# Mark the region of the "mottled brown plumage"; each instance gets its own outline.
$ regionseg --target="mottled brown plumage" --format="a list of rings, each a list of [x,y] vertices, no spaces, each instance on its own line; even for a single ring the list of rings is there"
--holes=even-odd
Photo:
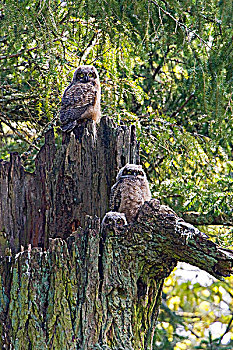
[[[149,201],[151,198],[151,194],[145,172],[143,170],[141,165],[130,164],[126,164],[123,168],[121,168],[117,176],[116,182],[113,186],[111,190],[110,201],[110,210],[119,212],[125,214],[128,223],[133,221],[137,216],[139,209],[144,203],[145,201]]]
[[[100,110],[100,85],[98,73],[96,69],[92,66],[79,66],[75,72],[71,83],[66,89],[63,94],[61,107],[60,112],[60,118],[62,130],[68,132],[72,130],[75,126],[83,120],[90,119],[94,120],[95,122],[99,121],[101,115]]]

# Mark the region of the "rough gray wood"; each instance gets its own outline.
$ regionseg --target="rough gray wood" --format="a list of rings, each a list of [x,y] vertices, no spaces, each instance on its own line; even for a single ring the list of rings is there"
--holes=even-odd
[[[126,227],[122,232],[115,229],[104,232],[105,240],[101,250],[100,222],[99,218],[86,218],[85,229],[80,228],[65,240],[60,238],[50,239],[47,252],[37,248],[29,249],[12,257],[0,258],[0,272],[1,276],[0,291],[0,345],[2,349],[17,349],[21,350],[48,349],[61,350],[65,349],[100,350],[112,349],[117,350],[152,350],[156,320],[159,309],[164,278],[170,274],[178,260],[192,263],[219,278],[232,273],[233,254],[221,248],[198,233],[188,239],[177,230],[177,215],[156,200],[152,200],[143,206],[135,223]]]
[[[36,171],[32,174],[25,172],[18,154],[11,154],[10,162],[0,162],[0,254],[4,254],[8,244],[13,253],[19,252],[21,246],[27,247],[29,243],[34,247],[47,247],[49,237],[67,237],[79,226],[84,224],[85,215],[95,215],[102,218],[108,209],[108,202],[111,187],[115,181],[116,174],[120,168],[128,162],[139,163],[139,154],[134,125],[130,128],[115,125],[109,118],[102,118],[100,124],[97,128],[93,122],[87,122],[75,129],[75,133],[67,134],[61,148],[57,150],[55,146],[53,129],[46,134],[45,142],[36,159]]]
[[[35,174],[25,173],[17,154],[12,154],[10,162],[1,162],[0,167],[0,253],[0,349],[32,350],[36,349],[71,350],[121,350],[152,350],[156,321],[159,309],[164,278],[168,276],[179,261],[185,261],[203,269],[219,279],[232,273],[233,255],[230,251],[220,248],[197,230],[187,230],[174,211],[153,199],[142,206],[136,222],[127,226],[124,230],[106,228],[105,232],[100,233],[100,220],[108,209],[108,202],[111,185],[115,182],[116,172],[127,162],[138,163],[139,159],[134,127],[115,126],[109,118],[103,118],[96,131],[94,124],[88,122],[69,135],[64,135],[62,147],[57,150],[55,146],[53,132],[47,132],[45,143],[37,157]]]

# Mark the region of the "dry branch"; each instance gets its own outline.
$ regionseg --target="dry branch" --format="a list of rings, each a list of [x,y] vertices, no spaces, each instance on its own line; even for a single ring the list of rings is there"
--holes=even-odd
[[[163,254],[167,255],[171,258],[191,264],[205,270],[213,276],[219,279],[230,275],[233,271],[233,251],[222,248],[213,242],[204,234],[190,225],[185,223],[182,219],[177,216],[175,212],[168,207],[160,204],[157,200],[152,200],[143,206],[138,219],[139,224],[134,225],[140,225],[140,232],[136,226],[136,232],[143,233],[143,237],[149,237],[150,241],[150,249],[157,251],[161,248]],[[132,231],[135,229],[134,226],[128,230]]]
[[[229,226],[233,226],[233,221],[231,216],[230,215],[222,214],[218,216],[211,214],[207,213],[191,212],[192,211],[188,212],[182,213],[182,218],[186,221],[194,225],[218,225]]]

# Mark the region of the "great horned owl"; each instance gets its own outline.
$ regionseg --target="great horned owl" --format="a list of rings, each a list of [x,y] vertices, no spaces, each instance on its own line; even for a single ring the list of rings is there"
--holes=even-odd
[[[125,225],[127,225],[127,222],[126,217],[124,213],[109,211],[111,212],[107,212],[104,217],[101,224],[101,231],[103,232],[106,228],[120,231],[123,230]]]
[[[126,164],[123,168],[121,168],[116,178],[116,182],[111,189],[110,202],[110,210],[125,213],[128,223],[133,221],[136,217],[139,209],[144,203],[145,201],[149,201],[151,198],[151,193],[149,188],[149,184],[145,173],[143,170],[141,165],[130,164]]]
[[[91,119],[98,123],[101,115],[100,108],[100,95],[101,91],[98,73],[94,66],[88,65],[84,65],[79,67],[78,67],[74,73],[73,78],[71,83],[65,90],[62,99],[61,107],[60,112],[60,116],[61,126],[63,131],[68,132],[72,130],[79,122],[85,119]]]

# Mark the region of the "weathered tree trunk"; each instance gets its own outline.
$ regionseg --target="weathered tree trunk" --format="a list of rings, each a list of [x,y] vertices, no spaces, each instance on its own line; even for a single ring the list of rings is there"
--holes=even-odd
[[[154,199],[143,206],[135,223],[127,226],[124,231],[110,230],[100,233],[100,221],[108,209],[108,202],[111,186],[114,182],[117,171],[127,162],[138,163],[139,157],[134,128],[117,127],[108,119],[103,118],[97,130],[92,123],[85,124],[70,135],[65,135],[61,149],[56,150],[52,131],[47,134],[45,143],[37,157],[35,174],[30,174],[25,172],[20,162],[20,157],[16,154],[11,156],[11,162],[0,162],[0,232],[1,271],[0,292],[0,348],[5,349],[116,349],[152,349],[155,328],[164,278],[169,275],[178,261],[190,262],[219,278],[230,273],[233,260],[233,255],[215,245],[198,232],[188,235],[174,212]]]
[[[103,117],[100,125],[96,131],[94,123],[85,123],[71,135],[67,134],[61,148],[56,150],[53,130],[47,133],[44,144],[36,159],[36,169],[34,174],[25,172],[18,154],[11,154],[11,162],[0,162],[0,232],[4,232],[5,237],[10,246],[11,250],[15,253],[19,252],[21,246],[27,247],[29,243],[34,247],[47,247],[48,239],[52,237],[67,238],[79,225],[83,226],[86,215],[95,215],[102,218],[108,209],[108,200],[111,187],[115,180],[117,171],[128,162],[135,163],[139,162],[138,146],[136,140],[135,127],[127,128],[125,126],[119,127],[114,126],[111,120]],[[0,249],[4,249],[3,241]]]

